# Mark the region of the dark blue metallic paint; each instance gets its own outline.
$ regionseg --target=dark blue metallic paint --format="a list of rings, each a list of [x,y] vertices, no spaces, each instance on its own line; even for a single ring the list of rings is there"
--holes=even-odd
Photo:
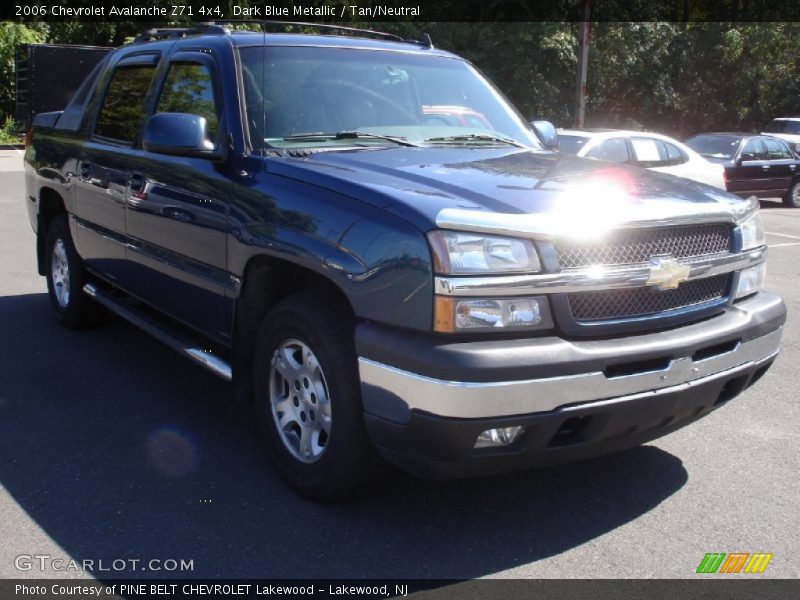
[[[171,58],[201,54],[214,67],[221,106],[220,127],[227,154],[225,161],[157,154],[143,150],[139,139],[132,146],[116,145],[106,140],[82,138],[41,128],[26,156],[29,177],[38,172],[37,186],[52,185],[82,224],[76,232],[78,251],[98,274],[215,340],[230,344],[236,298],[250,261],[266,256],[287,261],[325,276],[346,294],[358,318],[428,332],[431,328],[433,283],[430,251],[424,234],[436,226],[436,217],[441,209],[458,207],[518,214],[546,212],[561,200],[564,189],[610,167],[603,163],[539,150],[489,146],[438,146],[417,148],[358,146],[294,157],[276,152],[260,157],[248,149],[235,46],[254,45],[330,45],[453,56],[448,53],[407,44],[326,37],[243,33],[129,46],[114,52],[96,90],[104,90],[114,65],[135,55],[159,53],[160,59],[144,112],[151,115]],[[636,182],[636,202],[714,202],[703,185],[638,170],[626,170]],[[102,95],[95,90],[77,136],[90,133]],[[80,173],[85,161],[91,169]]]

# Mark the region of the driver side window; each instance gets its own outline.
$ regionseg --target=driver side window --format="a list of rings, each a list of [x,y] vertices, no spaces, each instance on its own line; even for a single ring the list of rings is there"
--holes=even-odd
[[[749,139],[744,143],[740,156],[742,161],[750,161],[765,160],[766,158],[762,142],[758,139]]]
[[[204,117],[207,122],[207,132],[210,140],[216,141],[219,129],[218,108],[216,103],[211,72],[205,65],[196,63],[175,63],[170,66],[157,106],[156,112],[172,112],[194,114]]]

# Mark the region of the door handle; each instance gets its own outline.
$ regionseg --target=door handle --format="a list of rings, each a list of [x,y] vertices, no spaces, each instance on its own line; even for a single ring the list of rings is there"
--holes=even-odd
[[[83,162],[80,166],[80,176],[82,180],[89,180],[91,173],[91,164],[87,162]]]
[[[761,169],[766,170],[770,169],[770,165],[762,165]]]
[[[129,187],[132,192],[142,192],[145,187],[145,179],[143,175],[135,173],[130,176],[129,181]]]

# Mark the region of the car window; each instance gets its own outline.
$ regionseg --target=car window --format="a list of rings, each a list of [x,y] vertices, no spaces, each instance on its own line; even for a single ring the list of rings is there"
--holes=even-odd
[[[670,166],[679,165],[688,162],[688,157],[681,149],[674,145],[668,142],[663,142],[667,152],[667,161]]]
[[[767,158],[769,160],[792,159],[791,153],[786,145],[782,141],[771,139],[763,140],[766,148]]]
[[[740,156],[743,161],[765,160],[765,153],[761,139],[749,139],[744,144]]]
[[[586,157],[607,161],[621,163],[627,162],[629,158],[626,140],[623,138],[612,138],[604,141],[588,151]]]
[[[191,63],[175,63],[170,66],[157,106],[156,112],[170,112],[187,113],[202,116],[207,120],[207,131],[209,139],[215,140],[218,132],[218,111],[215,98],[212,75],[208,68],[203,64]]]
[[[684,143],[702,156],[708,158],[725,159],[729,160],[732,159],[740,144],[741,138],[733,136],[708,134],[702,134],[688,139]]]
[[[131,143],[136,137],[141,125],[145,98],[149,89],[155,69],[153,65],[119,66],[115,71],[106,92],[94,131],[95,135]]]
[[[765,132],[772,133],[777,133],[792,134],[796,135],[800,134],[800,121],[779,120],[777,119],[769,123],[764,129]]]
[[[668,153],[665,144],[660,140],[649,138],[631,138],[635,165],[646,168],[667,166],[669,164]]]
[[[577,154],[583,148],[586,143],[590,141],[590,138],[582,136],[566,135],[559,135],[559,150],[564,153],[571,154]],[[626,159],[627,161],[627,154]]]

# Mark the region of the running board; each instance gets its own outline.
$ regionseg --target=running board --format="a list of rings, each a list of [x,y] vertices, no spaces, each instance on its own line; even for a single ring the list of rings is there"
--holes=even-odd
[[[112,312],[151,335],[169,347],[225,380],[232,381],[232,372],[230,364],[225,360],[210,351],[191,343],[177,332],[171,330],[143,312],[125,305],[111,295],[90,283],[83,286],[83,292]]]

